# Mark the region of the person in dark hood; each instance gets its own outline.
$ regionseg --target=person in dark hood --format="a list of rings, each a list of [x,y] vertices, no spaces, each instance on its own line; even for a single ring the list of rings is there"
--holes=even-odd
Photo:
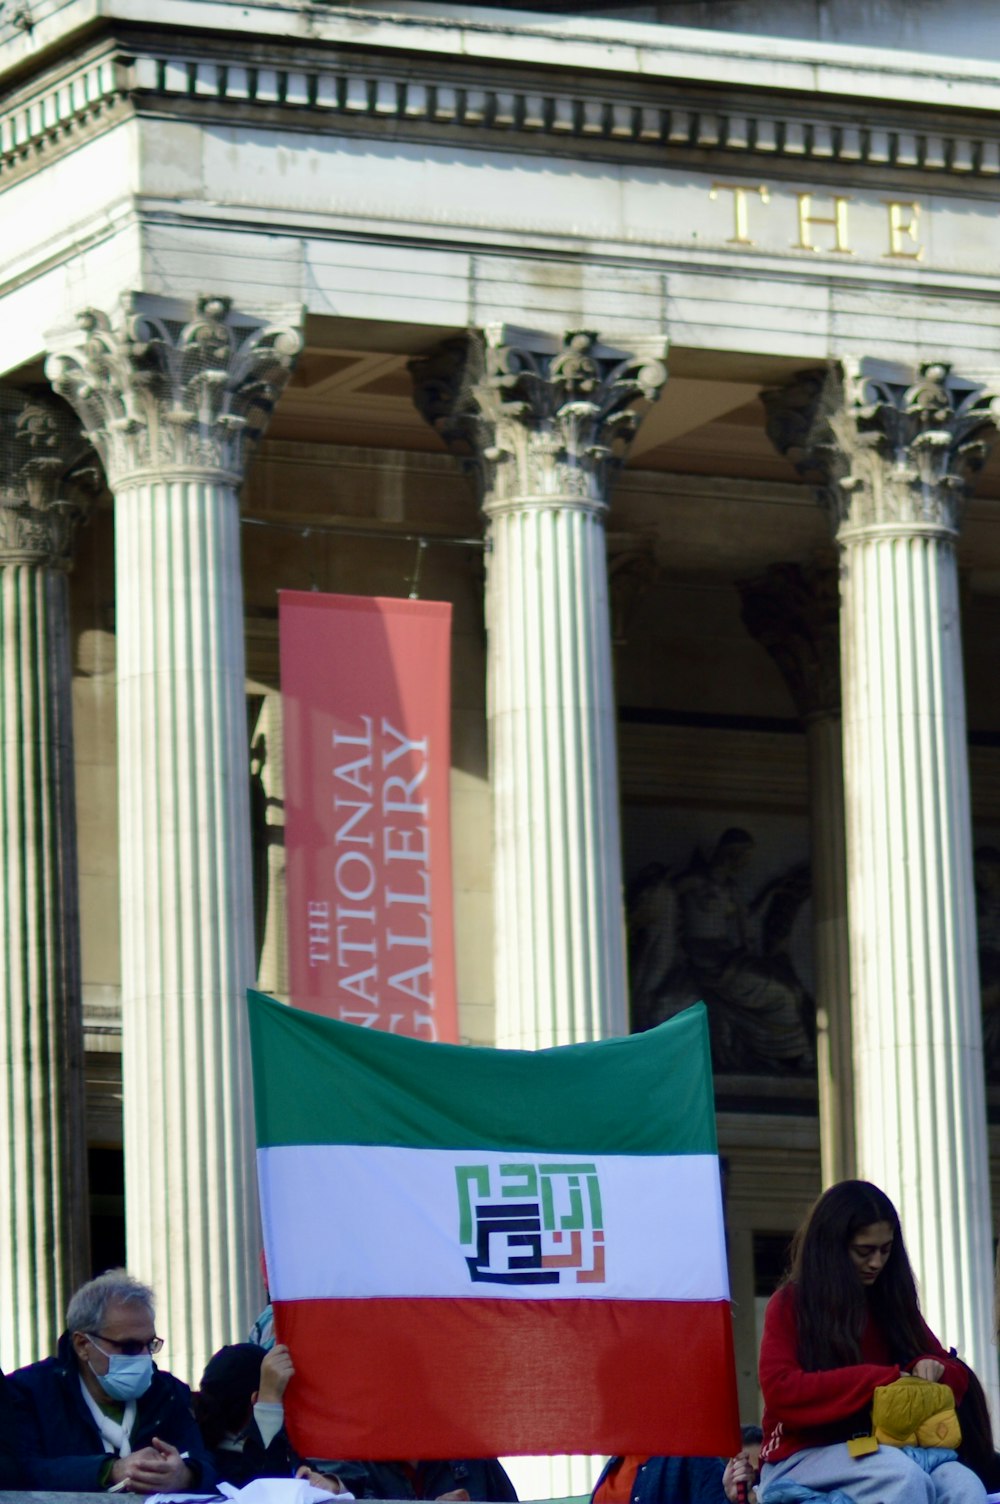
[[[291,1449],[284,1428],[283,1395],[295,1372],[288,1349],[281,1343],[268,1350],[249,1342],[222,1347],[208,1362],[198,1391],[193,1397],[195,1417],[219,1479],[237,1487],[261,1477],[290,1477],[298,1461]]]

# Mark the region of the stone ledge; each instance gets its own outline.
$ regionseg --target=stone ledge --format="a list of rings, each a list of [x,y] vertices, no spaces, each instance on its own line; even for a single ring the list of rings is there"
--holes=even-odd
[[[32,1490],[24,1491],[0,1491],[0,1504],[108,1504],[108,1492],[77,1492]],[[552,1500],[550,1501],[537,1501],[537,1504],[572,1504],[572,1500]],[[124,1493],[117,1496],[119,1500],[139,1499],[143,1496]],[[390,1501],[384,1504],[407,1504],[407,1501]],[[194,1495],[192,1500],[202,1496]]]

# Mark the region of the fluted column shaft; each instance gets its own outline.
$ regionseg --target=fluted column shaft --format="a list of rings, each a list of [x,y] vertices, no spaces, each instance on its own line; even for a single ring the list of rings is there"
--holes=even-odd
[[[417,405],[446,440],[471,459],[488,528],[488,708],[493,799],[496,1041],[501,1046],[536,1048],[622,1033],[628,1029],[616,736],[604,519],[613,477],[641,420],[633,404],[648,405],[666,380],[664,340],[649,340],[633,351],[611,350],[591,332],[570,332],[559,340],[538,332],[491,325],[481,340],[455,341],[411,365]]]
[[[207,1357],[222,1344],[242,1340],[259,1305],[258,1231],[245,995],[254,978],[249,786],[238,493],[248,448],[265,423],[302,342],[294,330],[231,314],[225,299],[201,299],[194,310],[134,295],[116,322],[96,310],[80,316],[81,335],[67,336],[46,367],[55,385],[81,412],[105,464],[115,496],[117,684],[127,1258],[134,1273],[154,1285],[170,1369],[196,1382]]]
[[[0,1360],[5,1370],[34,1361],[53,1352],[73,1285],[87,1272],[88,1244],[86,1156],[68,592],[66,576],[79,509],[64,498],[63,476],[86,447],[72,418],[46,405],[7,391],[0,395],[0,932],[5,940],[0,979],[0,1127],[5,1145],[4,1172],[0,1177]]]
[[[603,502],[571,494],[505,496],[484,502],[488,531],[486,600],[489,749],[492,794],[496,1031],[497,1047],[532,1049],[626,1034],[629,1027],[614,686]],[[517,1459],[518,1490],[541,1496],[587,1491],[604,1459],[576,1458]]]
[[[257,1226],[253,1172],[253,1127],[244,1021],[246,987],[254,982],[247,736],[238,503],[234,488],[190,478],[122,487],[116,494],[116,598],[125,1122],[126,1228],[129,1260],[157,1289],[170,1344],[170,1367],[194,1380],[213,1344],[245,1332],[255,1299]]]
[[[529,1049],[627,1032],[616,731],[604,527],[599,511],[570,496],[525,499],[489,509],[491,549],[487,581],[488,701],[492,764],[496,935],[497,1045]]]
[[[988,1341],[992,1323],[992,1239],[972,863],[966,727],[956,562],[951,538],[908,531],[844,536],[843,636],[844,726],[859,1164],[864,1174],[884,1186],[897,1204],[931,1325],[964,1355],[985,1381],[995,1379],[996,1355]]]
[[[410,365],[418,409],[473,469],[488,528],[486,615],[491,788],[493,792],[496,1044],[533,1049],[627,1032],[628,1027],[615,712],[604,522],[613,478],[641,419],[635,408],[654,400],[666,378],[664,340],[649,340],[631,352],[608,349],[592,332],[570,332],[560,341],[538,332],[492,325],[480,339],[453,341]],[[597,1458],[516,1459],[516,1483],[525,1497],[577,1493],[592,1486]]]
[[[35,564],[4,564],[0,555],[0,924],[5,940],[4,964],[0,969],[0,1037],[4,1068],[0,1077],[0,1122],[6,1147],[4,1175],[0,1176],[0,1349],[5,1370],[38,1360],[54,1351],[70,1292],[85,1270],[87,1242],[86,1175],[76,849],[66,576]]]
[[[937,363],[912,372],[871,360],[831,373],[806,373],[794,388],[770,398],[771,437],[783,435],[802,472],[816,481],[841,549],[841,662],[857,1150],[859,1173],[881,1185],[898,1207],[927,1318],[940,1337],[976,1369],[997,1411],[996,1351],[992,1341],[993,1268],[983,1059],[976,941],[966,723],[955,545],[965,496],[995,434],[995,405],[988,393]]]

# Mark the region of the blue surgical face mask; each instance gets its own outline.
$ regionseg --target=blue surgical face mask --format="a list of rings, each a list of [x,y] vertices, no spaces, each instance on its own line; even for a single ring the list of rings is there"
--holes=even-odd
[[[90,1363],[91,1369],[101,1387],[110,1398],[124,1402],[141,1397],[150,1388],[153,1372],[153,1361],[151,1356],[147,1353],[133,1356],[107,1354],[109,1365],[107,1373],[98,1374]],[[105,1351],[94,1343],[102,1353]]]

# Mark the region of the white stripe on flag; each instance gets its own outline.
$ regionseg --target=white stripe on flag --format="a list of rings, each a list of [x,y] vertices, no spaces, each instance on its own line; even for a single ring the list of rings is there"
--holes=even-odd
[[[716,1156],[586,1156],[337,1145],[270,1147],[257,1152],[270,1293],[277,1300],[386,1297],[613,1298],[635,1300],[728,1300],[728,1275]],[[558,1283],[532,1281],[523,1272],[538,1273],[538,1252],[557,1257]],[[468,1241],[459,1239],[463,1204]],[[482,1278],[473,1278],[468,1259],[476,1263]],[[496,1276],[514,1272],[511,1283]]]

